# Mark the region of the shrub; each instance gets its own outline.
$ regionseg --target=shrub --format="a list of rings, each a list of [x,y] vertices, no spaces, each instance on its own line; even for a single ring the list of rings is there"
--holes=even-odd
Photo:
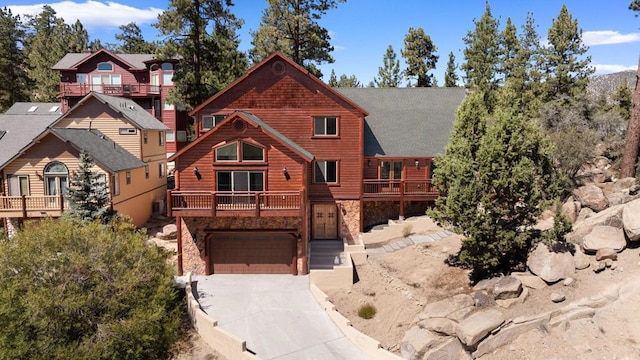
[[[411,235],[412,233],[413,226],[410,224],[405,224],[402,229],[402,233],[404,237],[407,237]]]
[[[370,304],[364,304],[359,308],[358,312],[358,316],[364,319],[370,319],[374,317],[377,312],[376,307]]]
[[[62,218],[29,224],[9,241],[0,242],[0,318],[2,322],[0,329],[0,359],[165,359],[171,345],[178,336],[181,300],[173,284],[173,270],[167,262],[167,257],[159,249],[147,245],[145,236],[125,223],[112,222],[107,225],[91,222],[80,224]]]

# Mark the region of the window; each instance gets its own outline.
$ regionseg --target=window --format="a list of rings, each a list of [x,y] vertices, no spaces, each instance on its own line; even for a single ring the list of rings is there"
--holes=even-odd
[[[258,191],[264,191],[264,173],[260,171],[216,171],[216,187],[217,191],[251,192]]]
[[[170,103],[165,99],[164,104],[164,110],[175,110],[175,106],[174,105]]]
[[[91,74],[91,90],[98,92],[103,92],[103,87],[110,87],[117,86],[119,87],[122,83],[121,74]]]
[[[119,128],[119,134],[122,135],[133,135],[137,134],[137,129],[133,128]]]
[[[126,174],[126,183],[127,185],[131,184],[131,171],[129,170],[127,170],[125,174]]]
[[[113,66],[111,63],[107,62],[102,62],[97,64],[97,70],[100,71],[113,71]]]
[[[119,174],[117,173],[111,176],[112,190],[112,194],[115,196],[119,195],[120,193],[119,178]]]
[[[9,188],[9,196],[23,196],[21,195],[29,196],[29,180],[28,176],[24,175],[9,175],[7,176]]]
[[[160,179],[161,178],[165,176],[165,164],[166,163],[162,162],[158,164],[158,169]]]
[[[225,115],[213,115],[209,116],[203,116],[202,119],[202,128],[203,130],[207,130],[213,128],[222,122],[226,117]]]
[[[314,117],[314,136],[338,136],[337,127],[337,117]]]
[[[333,160],[334,161],[316,161],[314,168],[314,183],[337,183],[338,178],[337,173],[337,161]]]
[[[88,75],[86,74],[85,74],[80,73],[76,74],[76,79],[77,83],[82,84],[88,84]]]
[[[55,195],[66,194],[68,190],[68,171],[67,167],[63,164],[59,162],[52,162],[46,166],[44,170],[45,190],[45,195]]]
[[[402,171],[403,165],[402,161],[382,161],[380,164],[380,179],[402,179]]]
[[[149,173],[150,173],[149,169],[149,165],[147,163],[144,168],[145,172],[145,179],[149,179]]]
[[[147,130],[144,130],[143,133],[143,143],[146,144],[148,143],[148,134]]]
[[[216,161],[239,161],[237,160],[250,162],[253,161],[264,161],[264,149],[260,147],[244,142],[234,142],[220,147],[215,150],[216,154]],[[238,143],[242,144],[240,148],[238,147]]]
[[[163,131],[159,131],[158,136],[159,134],[158,140],[159,142],[157,143],[161,146],[164,145],[164,138],[165,136]]]
[[[173,74],[174,76],[173,65],[170,63],[163,63],[162,66],[162,84],[165,85],[173,85]]]
[[[167,131],[166,134],[166,141],[169,142],[174,142],[175,140],[175,135],[173,131]]]
[[[187,140],[187,132],[183,130],[180,130],[176,132],[176,141],[179,142],[186,142]]]

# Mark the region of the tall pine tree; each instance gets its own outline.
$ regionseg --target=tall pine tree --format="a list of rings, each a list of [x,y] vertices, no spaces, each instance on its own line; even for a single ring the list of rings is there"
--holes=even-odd
[[[29,81],[26,71],[27,71],[26,57],[22,48],[25,34],[20,25],[20,17],[13,15],[10,9],[6,8],[0,8],[0,113],[3,112],[16,102],[25,101],[29,99],[28,91]]]
[[[435,69],[439,56],[436,54],[437,48],[431,40],[430,36],[425,33],[422,27],[415,29],[410,27],[404,39],[404,49],[401,50],[401,54],[407,63],[407,67],[404,74],[410,79],[414,77],[417,77],[416,87],[430,87],[435,85],[435,79],[433,75],[428,73]]]
[[[397,60],[397,55],[390,44],[387,49],[383,58],[383,66],[378,68],[378,76],[374,80],[375,85],[378,87],[399,87],[401,78],[401,74],[399,60]]]
[[[447,68],[445,74],[445,87],[454,87],[458,86],[459,78],[456,72],[457,66],[455,62],[455,57],[453,53],[454,52],[450,52],[447,64]]]
[[[131,22],[127,24],[119,26],[120,32],[115,35],[115,39],[120,42],[114,46],[114,51],[118,53],[133,54],[155,54],[157,48],[157,44],[153,42],[147,42],[144,38],[141,30],[135,22]]]

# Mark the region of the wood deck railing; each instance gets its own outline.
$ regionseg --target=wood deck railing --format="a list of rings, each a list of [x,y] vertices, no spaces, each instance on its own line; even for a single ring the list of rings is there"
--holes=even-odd
[[[168,192],[167,216],[229,216],[234,215],[259,216],[263,213],[299,213],[303,202],[302,191],[288,192],[249,192],[245,193],[229,192],[185,191],[174,190]]]
[[[60,92],[62,97],[69,96],[82,96],[87,95],[90,91],[94,91],[110,95],[125,96],[143,96],[160,94],[161,88],[159,85],[153,85],[141,83],[112,85],[95,85],[80,83],[64,83],[60,85]]]
[[[409,197],[412,199],[416,199],[423,198],[428,200],[437,197],[438,193],[434,188],[430,179],[419,179],[397,180],[374,179],[370,180],[363,180],[363,197],[368,198],[396,198]]]
[[[28,196],[23,195],[21,196],[0,196],[0,217],[19,217],[23,218],[32,217],[61,216],[68,206],[63,196],[59,195]]]

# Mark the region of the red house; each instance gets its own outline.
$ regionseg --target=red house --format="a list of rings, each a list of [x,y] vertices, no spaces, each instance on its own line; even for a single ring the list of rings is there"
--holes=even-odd
[[[455,110],[464,97],[464,89],[377,89],[333,89],[281,54],[275,53],[251,69],[243,76],[189,113],[195,120],[195,140],[168,159],[176,164],[176,188],[167,194],[168,214],[175,217],[178,226],[179,270],[203,274],[218,273],[279,273],[308,274],[310,243],[338,239],[347,246],[361,246],[359,235],[365,228],[386,219],[424,213],[427,205],[437,197],[430,184],[432,157],[444,149],[453,123]],[[409,100],[418,101],[413,106],[402,106]],[[429,95],[435,90],[443,90],[439,95]],[[362,104],[373,107],[374,114]]]
[[[169,91],[175,87],[172,80],[176,61],[164,61],[157,59],[151,54],[115,54],[103,49],[93,52],[73,53],[67,54],[52,68],[60,72],[60,93],[62,112],[66,112],[92,91],[113,96],[130,98],[171,129],[166,134],[166,146],[169,156],[188,143],[188,115],[186,111],[181,111],[173,104],[166,101]]]

